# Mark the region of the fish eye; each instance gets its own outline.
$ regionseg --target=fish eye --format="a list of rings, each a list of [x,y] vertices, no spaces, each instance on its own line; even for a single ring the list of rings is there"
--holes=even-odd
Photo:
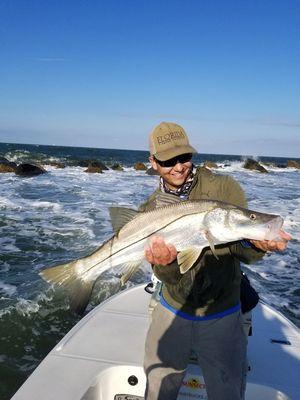
[[[255,220],[256,219],[256,215],[252,213],[251,215],[250,213],[250,218],[251,220]]]

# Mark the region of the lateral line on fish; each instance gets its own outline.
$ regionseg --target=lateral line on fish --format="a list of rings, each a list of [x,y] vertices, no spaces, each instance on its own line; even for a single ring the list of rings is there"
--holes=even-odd
[[[133,245],[139,242],[148,238],[156,233],[161,230],[175,222],[187,216],[188,215],[199,214],[196,212],[188,214],[180,216],[180,217],[169,222],[165,225],[162,227],[161,227],[155,231],[153,231],[148,235],[136,241],[131,243],[127,246],[123,247],[123,248],[116,251],[113,255],[114,256],[120,252]],[[93,268],[98,265],[104,262],[110,258],[111,256],[112,258],[112,254],[110,254],[110,255],[95,264],[86,270],[81,274],[81,278]],[[103,245],[107,243],[115,238],[115,236],[113,236],[113,237],[103,244]]]

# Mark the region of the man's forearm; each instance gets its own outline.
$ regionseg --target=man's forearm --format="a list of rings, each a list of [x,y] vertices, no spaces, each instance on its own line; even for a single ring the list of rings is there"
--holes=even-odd
[[[230,251],[232,255],[242,262],[246,264],[250,264],[258,261],[262,259],[265,254],[265,252],[257,248],[249,242],[240,241],[229,245]]]

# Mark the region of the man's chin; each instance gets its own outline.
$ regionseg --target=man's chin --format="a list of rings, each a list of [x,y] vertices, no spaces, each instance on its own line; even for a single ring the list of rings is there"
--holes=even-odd
[[[180,178],[182,179],[174,179],[170,182],[166,182],[170,185],[168,186],[175,188],[173,189],[178,189],[184,184],[186,179],[184,178]]]

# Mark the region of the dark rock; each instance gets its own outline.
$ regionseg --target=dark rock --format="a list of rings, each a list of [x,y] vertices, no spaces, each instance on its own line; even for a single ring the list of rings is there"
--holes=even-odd
[[[287,167],[292,168],[300,169],[300,162],[298,162],[294,160],[288,160],[287,163]]]
[[[84,172],[91,173],[103,173],[103,172],[102,168],[93,166],[90,165],[85,171],[84,169]]]
[[[46,173],[47,171],[42,167],[37,165],[25,163],[17,166],[15,173],[20,176],[34,176]]]
[[[146,174],[151,176],[154,175],[159,175],[157,171],[152,168],[154,167],[151,167],[147,169]]]
[[[0,173],[8,173],[15,172],[16,168],[17,167],[10,166],[9,164],[5,164],[0,162]]]
[[[118,163],[116,163],[112,165],[111,168],[113,170],[120,171],[124,171],[124,168]]]
[[[246,169],[258,171],[262,173],[268,173],[268,171],[260,164],[256,161],[252,159],[247,159],[244,164],[243,167]]]
[[[205,161],[203,164],[203,166],[210,169],[211,168],[218,168],[218,165],[215,163],[211,161]]]
[[[134,168],[135,170],[146,171],[147,171],[147,168],[144,163],[140,162],[136,162],[138,163],[135,163]]]
[[[86,167],[91,168],[89,167],[97,168],[101,168],[102,172],[103,170],[107,170],[109,169],[105,164],[100,161],[96,160],[80,160],[77,165],[81,167]]]
[[[9,172],[7,173],[14,172],[15,172],[16,168],[17,168],[17,164],[13,162],[11,162],[5,158],[4,157],[0,157],[0,173],[4,173]]]

